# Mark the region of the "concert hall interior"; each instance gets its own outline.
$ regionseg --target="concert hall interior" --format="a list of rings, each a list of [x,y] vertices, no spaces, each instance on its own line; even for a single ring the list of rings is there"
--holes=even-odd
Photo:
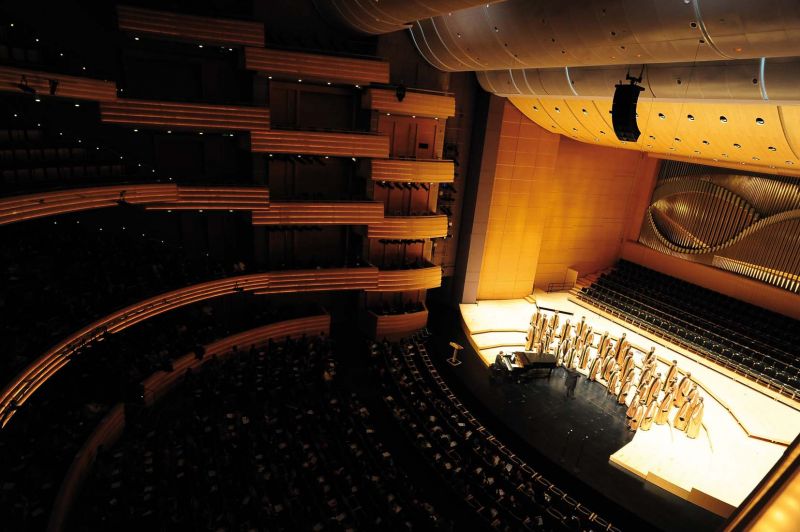
[[[800,522],[800,11],[798,0],[572,0],[147,0],[3,1],[0,11],[0,345],[0,530],[217,530],[796,531]]]

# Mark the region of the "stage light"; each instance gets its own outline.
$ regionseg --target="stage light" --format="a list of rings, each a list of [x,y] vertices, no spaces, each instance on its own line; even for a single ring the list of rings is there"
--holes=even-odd
[[[621,83],[616,85],[612,106],[612,122],[615,134],[620,141],[625,141],[636,142],[641,134],[637,124],[637,115],[636,111],[639,97],[644,88],[637,84],[642,82],[642,74],[637,79],[628,74],[625,79],[630,82],[628,85]]]

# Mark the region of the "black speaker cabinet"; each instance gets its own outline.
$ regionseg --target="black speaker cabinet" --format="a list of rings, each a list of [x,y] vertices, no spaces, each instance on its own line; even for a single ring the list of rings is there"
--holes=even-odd
[[[638,127],[636,114],[638,98],[644,88],[638,85],[632,83],[630,84],[619,84],[615,86],[615,90],[612,107],[612,121],[614,130],[616,135],[619,140],[633,142],[637,141],[641,133]]]

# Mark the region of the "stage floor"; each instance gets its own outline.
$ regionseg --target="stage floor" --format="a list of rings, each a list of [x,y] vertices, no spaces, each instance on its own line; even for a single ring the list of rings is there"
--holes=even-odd
[[[789,443],[800,433],[800,411],[759,386],[727,372],[707,361],[661,340],[655,341],[570,300],[567,293],[538,293],[534,294],[540,307],[554,308],[564,313],[573,313],[572,324],[584,316],[598,334],[607,330],[614,338],[625,332],[631,344],[645,351],[654,346],[659,359],[659,370],[664,376],[668,361],[677,360],[681,371],[690,371],[705,400],[704,429],[694,441],[668,425],[653,425],[651,431],[637,431],[629,441],[619,442],[619,447],[607,450],[609,463],[720,515],[725,515],[738,506],[781,456]],[[461,305],[462,323],[472,345],[486,366],[492,362],[497,352],[522,349],[526,328],[535,306],[524,300],[504,300]],[[596,389],[606,395],[604,385],[581,379],[583,389]],[[612,405],[612,411],[624,422],[624,407]]]

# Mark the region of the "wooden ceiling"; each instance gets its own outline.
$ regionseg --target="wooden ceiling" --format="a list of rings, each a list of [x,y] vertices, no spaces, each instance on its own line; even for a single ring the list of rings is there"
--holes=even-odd
[[[509,97],[510,101],[530,119],[545,129],[588,143],[647,152],[658,158],[683,160],[750,171],[796,176],[800,176],[800,105],[774,105],[769,103],[737,104],[714,102],[686,102],[641,100],[638,105],[638,124],[642,134],[636,143],[619,141],[614,134],[610,112],[612,101],[608,99]]]

